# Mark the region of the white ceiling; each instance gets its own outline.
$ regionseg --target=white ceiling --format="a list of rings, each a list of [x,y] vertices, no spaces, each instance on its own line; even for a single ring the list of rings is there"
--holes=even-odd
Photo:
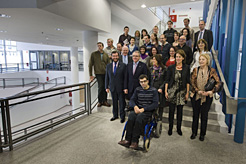
[[[0,39],[7,40],[12,40],[16,41],[33,43],[53,45],[70,47],[71,46],[82,47],[82,31],[91,30],[98,31],[98,30],[81,24],[70,19],[65,18],[41,9],[35,8],[0,8],[0,14],[6,14],[12,16],[9,18],[0,18],[0,35]],[[190,2],[192,1],[188,0],[174,0],[170,1],[164,0],[108,0],[122,4],[130,10],[140,9],[142,4],[145,3],[147,7],[154,6],[159,6]],[[64,31],[57,31],[56,28],[62,28]],[[7,31],[5,32],[1,32],[2,31]]]
[[[37,8],[1,8],[0,12],[11,16],[10,18],[0,18],[0,31],[7,31],[5,32],[0,32],[0,39],[34,43],[53,45],[64,46],[75,46],[82,47],[82,31],[92,29],[81,24],[68,19]],[[56,28],[60,28],[64,31],[57,31]]]
[[[133,10],[140,9],[141,9],[141,5],[144,4],[148,7],[164,6],[169,5],[184,3],[195,2],[200,1],[204,1],[202,0],[197,0],[193,1],[189,0],[111,0],[114,1],[119,1],[123,4],[129,8]]]

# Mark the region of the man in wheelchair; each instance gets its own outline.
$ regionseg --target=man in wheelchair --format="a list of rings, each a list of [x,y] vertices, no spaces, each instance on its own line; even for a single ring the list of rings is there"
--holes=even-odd
[[[133,149],[138,149],[138,143],[140,136],[142,130],[149,118],[151,118],[154,111],[158,106],[158,94],[157,90],[153,87],[150,87],[148,83],[149,83],[149,81],[147,75],[142,74],[141,76],[140,74],[139,80],[141,87],[137,87],[135,90],[133,95],[130,100],[129,105],[134,110],[130,112],[129,116],[128,117],[128,121],[126,127],[126,133],[125,140],[122,140],[117,143],[123,146],[128,147],[129,147]]]

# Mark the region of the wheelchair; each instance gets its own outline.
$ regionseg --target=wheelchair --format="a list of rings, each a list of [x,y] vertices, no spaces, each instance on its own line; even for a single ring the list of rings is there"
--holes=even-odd
[[[159,112],[159,108],[157,108],[153,113],[151,117],[147,122],[145,126],[144,126],[142,130],[143,142],[143,146],[142,150],[148,152],[150,147],[150,142],[151,138],[156,137],[154,138],[159,138],[161,136],[162,128],[162,118],[161,120],[162,115],[160,116]],[[128,121],[125,122],[127,123],[125,123],[121,139],[122,141],[125,135],[126,130],[126,126]]]

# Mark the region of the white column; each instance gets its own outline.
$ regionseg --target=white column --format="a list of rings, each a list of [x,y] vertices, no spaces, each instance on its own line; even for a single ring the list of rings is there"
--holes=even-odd
[[[72,84],[76,84],[79,83],[79,76],[78,59],[78,47],[71,47],[70,51],[71,61],[71,70],[72,80]],[[76,91],[72,92],[72,108],[75,109],[79,107],[80,105],[80,96],[79,91]],[[80,88],[78,87],[74,87],[73,89]]]
[[[82,35],[83,41],[83,56],[84,62],[83,60],[84,64],[84,74],[83,81],[89,81],[90,77],[89,76],[89,69],[88,67],[91,54],[93,52],[97,50],[98,34],[98,32],[90,31],[83,31]]]

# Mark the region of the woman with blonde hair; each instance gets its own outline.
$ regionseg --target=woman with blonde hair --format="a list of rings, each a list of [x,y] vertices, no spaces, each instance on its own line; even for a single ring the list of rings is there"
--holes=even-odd
[[[207,53],[203,54],[200,54],[199,59],[199,64],[200,66],[193,69],[191,80],[192,89],[190,94],[193,111],[192,133],[191,137],[189,138],[194,139],[195,139],[197,135],[199,119],[200,112],[201,114],[201,122],[200,135],[199,140],[204,142],[204,138],[206,134],[208,115],[209,110],[213,100],[213,93],[215,93],[218,89],[220,85],[220,80],[217,74],[215,69],[210,67],[210,55]],[[209,89],[206,85],[208,81],[213,78],[216,81],[215,86],[211,85],[212,87]]]

